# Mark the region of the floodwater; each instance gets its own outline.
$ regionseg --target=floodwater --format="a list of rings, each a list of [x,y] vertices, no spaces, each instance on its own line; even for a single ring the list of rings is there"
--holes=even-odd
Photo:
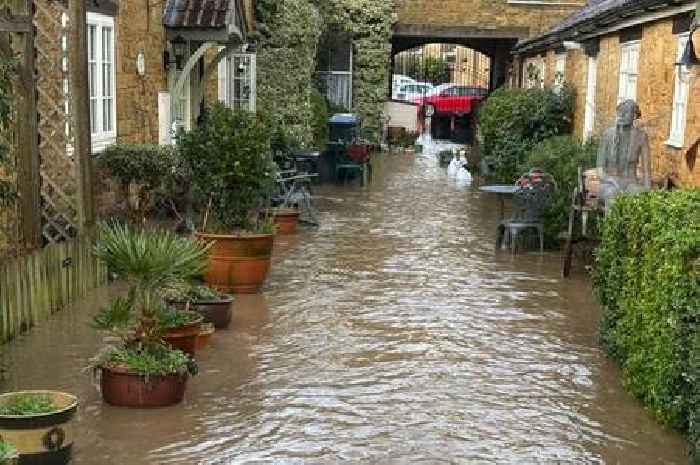
[[[493,250],[498,213],[497,200],[468,186],[457,186],[431,156],[383,155],[371,186],[325,186],[318,190],[323,225],[278,241],[274,269],[263,295],[238,298],[232,328],[215,334],[212,347],[200,354],[201,373],[190,384],[183,405],[149,412],[104,406],[89,374],[82,370],[101,342],[86,322],[113,289],[103,290],[3,348],[4,363],[10,368],[1,389],[55,388],[76,393],[82,400],[76,435],[75,465],[216,464],[262,463],[279,464],[686,464],[684,438],[661,428],[621,387],[619,372],[595,344],[599,313],[584,275],[561,281],[557,254],[522,253],[516,257]]]

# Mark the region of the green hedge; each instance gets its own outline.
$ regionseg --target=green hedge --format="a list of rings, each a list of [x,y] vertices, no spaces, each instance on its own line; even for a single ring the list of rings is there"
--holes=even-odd
[[[545,171],[553,176],[557,184],[557,191],[545,215],[546,235],[549,243],[557,242],[559,234],[567,229],[573,191],[578,186],[578,167],[582,166],[587,169],[595,166],[597,149],[595,144],[582,142],[573,136],[557,136],[543,141],[535,145],[527,154],[525,162],[520,165],[519,172],[524,173],[536,168]]]
[[[502,88],[493,93],[480,108],[478,118],[481,137],[483,159],[490,168],[491,173],[482,173],[503,182],[514,182],[519,174],[518,167],[523,162],[528,151],[539,142],[554,136],[571,132],[574,98],[573,87],[566,85],[559,92],[549,89],[524,89]]]
[[[698,263],[700,252],[700,190],[667,193],[649,193],[637,196],[626,196],[617,200],[602,225],[602,243],[597,253],[594,282],[604,312],[601,324],[601,339],[609,354],[621,364],[625,386],[663,423],[690,432],[691,441],[697,449],[700,435],[700,338],[698,323],[700,316],[700,274]]]

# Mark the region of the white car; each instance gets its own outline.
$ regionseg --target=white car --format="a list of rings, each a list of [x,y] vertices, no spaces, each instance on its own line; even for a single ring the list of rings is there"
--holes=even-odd
[[[401,86],[394,97],[395,100],[406,101],[412,101],[417,98],[423,97],[432,91],[433,85],[429,83],[419,82],[414,82],[416,83],[405,84]]]
[[[416,82],[414,79],[407,76],[398,74],[394,74],[392,80],[392,98],[396,98],[396,96],[400,88],[405,85],[414,83]]]

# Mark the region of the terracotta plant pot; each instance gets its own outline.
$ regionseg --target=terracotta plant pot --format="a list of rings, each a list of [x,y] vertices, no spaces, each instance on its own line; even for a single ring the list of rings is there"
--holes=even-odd
[[[273,220],[278,233],[283,235],[296,233],[300,214],[299,210],[292,208],[282,208],[273,210]]]
[[[197,234],[197,237],[205,241],[215,243],[209,252],[209,263],[205,278],[207,284],[223,292],[229,292],[243,294],[258,293],[267,276],[270,267],[274,238],[272,234],[249,235],[245,236]]]
[[[78,407],[78,400],[75,396],[65,393],[49,391],[25,391],[0,395],[0,404],[8,402],[16,395],[25,395],[29,394],[48,395],[57,407],[56,411],[52,413],[21,416],[7,415],[0,415],[0,436],[7,442],[13,445],[19,452],[19,465],[61,465],[70,463],[74,438],[74,434],[72,422]]]
[[[104,401],[111,405],[124,407],[139,408],[151,408],[171,406],[181,402],[184,396],[188,374],[175,374],[163,376],[147,376],[134,373],[124,368],[113,367],[101,369],[101,390]]]
[[[201,350],[207,346],[208,346],[211,341],[211,338],[215,331],[214,325],[210,323],[203,323],[200,328],[200,332],[197,339],[197,351]]]
[[[193,357],[196,352],[197,342],[197,338],[199,334],[201,325],[204,320],[202,316],[192,322],[177,328],[169,329],[162,338],[163,341],[174,348],[179,349]]]

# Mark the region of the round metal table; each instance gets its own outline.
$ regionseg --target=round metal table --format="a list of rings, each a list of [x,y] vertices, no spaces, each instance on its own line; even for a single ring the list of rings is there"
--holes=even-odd
[[[511,184],[499,184],[495,185],[488,185],[480,187],[479,190],[483,192],[497,194],[499,198],[500,202],[500,219],[503,220],[505,216],[505,197],[514,195],[519,188],[518,186]]]

